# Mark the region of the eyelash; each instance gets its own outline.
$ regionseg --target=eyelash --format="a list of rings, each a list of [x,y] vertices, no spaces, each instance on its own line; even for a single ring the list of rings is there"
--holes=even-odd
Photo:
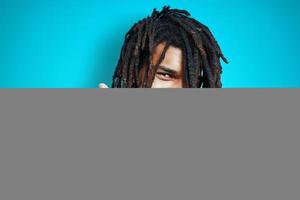
[[[157,72],[157,75],[163,75],[161,76],[168,75],[169,77],[170,78],[159,77],[159,78],[164,80],[169,81],[169,79],[173,79],[175,77],[171,74],[162,72]]]

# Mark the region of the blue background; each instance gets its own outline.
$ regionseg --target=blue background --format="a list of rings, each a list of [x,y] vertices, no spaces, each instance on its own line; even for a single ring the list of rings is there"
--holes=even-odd
[[[223,88],[241,88],[300,87],[300,67],[298,63],[300,42],[300,0],[254,0],[250,1],[230,0],[225,1],[221,0],[154,1],[130,0],[123,1],[111,0],[107,1],[83,0],[0,0],[0,87],[11,88],[93,88],[97,87],[99,82],[105,82],[111,85],[111,78],[118,59],[125,34],[134,23],[144,17],[151,14],[154,7],[160,9],[164,4],[181,9],[187,9],[193,17],[205,24],[210,28],[222,48],[223,52],[230,62],[228,65],[223,64]]]

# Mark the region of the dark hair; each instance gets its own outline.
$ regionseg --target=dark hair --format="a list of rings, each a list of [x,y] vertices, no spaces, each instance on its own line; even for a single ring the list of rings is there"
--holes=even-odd
[[[220,57],[225,63],[229,63],[223,55],[217,42],[207,26],[190,17],[190,14],[186,10],[172,9],[168,6],[165,6],[160,13],[155,8],[151,16],[143,19],[133,25],[126,35],[117,66],[114,73],[112,87],[123,87],[128,88],[147,87],[151,87],[153,81],[158,67],[164,58],[166,51],[170,45],[180,48],[183,53],[184,79],[184,87],[195,88],[205,87],[206,88],[222,88],[221,78],[222,68],[220,62]],[[157,45],[164,42],[165,46],[158,62],[154,66],[152,62],[152,55]],[[141,79],[139,72],[145,66],[145,72]]]

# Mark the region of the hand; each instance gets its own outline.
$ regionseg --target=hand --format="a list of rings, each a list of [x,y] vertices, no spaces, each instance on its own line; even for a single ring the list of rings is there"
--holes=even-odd
[[[102,83],[100,83],[99,86],[99,88],[105,88],[103,89],[108,88],[109,88],[106,84]]]

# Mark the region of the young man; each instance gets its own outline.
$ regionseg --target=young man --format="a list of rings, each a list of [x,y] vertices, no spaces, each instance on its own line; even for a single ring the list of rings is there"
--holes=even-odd
[[[212,88],[222,88],[221,78],[222,68],[220,62],[220,57],[226,63],[228,63],[214,37],[210,31],[205,25],[190,17],[190,14],[185,10],[171,9],[165,5],[161,12],[154,10],[151,16],[144,19],[134,24],[126,35],[117,66],[114,73],[112,87],[115,88]],[[101,83],[99,88],[108,88],[105,84]]]

